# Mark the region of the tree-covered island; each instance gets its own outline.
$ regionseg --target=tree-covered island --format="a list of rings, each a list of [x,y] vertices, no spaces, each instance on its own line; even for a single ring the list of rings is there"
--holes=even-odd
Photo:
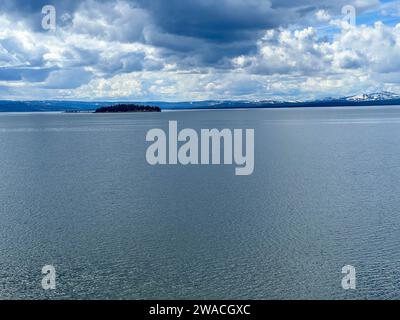
[[[154,106],[146,106],[131,104],[117,104],[119,105],[114,105],[106,107],[101,107],[96,110],[95,113],[120,113],[139,112],[161,112],[161,108]]]

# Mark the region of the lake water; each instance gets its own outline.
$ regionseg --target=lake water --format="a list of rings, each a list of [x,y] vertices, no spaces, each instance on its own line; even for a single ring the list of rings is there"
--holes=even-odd
[[[373,299],[400,298],[400,107],[342,108],[167,112],[160,114],[0,114],[0,298],[147,299]],[[159,127],[167,130],[169,120],[177,120],[179,128],[213,129],[255,128],[255,170],[252,176],[235,176],[233,166],[153,166],[147,165],[145,136],[148,130]],[[351,264],[357,269],[357,290],[347,292],[341,288],[342,268]],[[54,265],[57,272],[57,289],[51,292],[43,291],[41,270],[44,265]]]

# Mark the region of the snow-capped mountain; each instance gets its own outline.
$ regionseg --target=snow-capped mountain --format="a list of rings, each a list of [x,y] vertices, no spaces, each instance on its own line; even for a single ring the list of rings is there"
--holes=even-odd
[[[382,92],[366,94],[362,94],[348,97],[344,98],[348,101],[382,101],[387,100],[400,99],[400,95],[389,92],[383,91]]]

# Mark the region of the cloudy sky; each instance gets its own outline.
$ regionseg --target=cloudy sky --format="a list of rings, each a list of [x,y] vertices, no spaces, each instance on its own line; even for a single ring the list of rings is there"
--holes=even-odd
[[[183,101],[214,99],[306,99],[333,96],[340,96],[384,90],[400,93],[400,1],[368,0],[170,0],[33,0],[1,0],[0,13],[0,99],[39,100],[44,99],[166,101]],[[41,23],[50,21],[41,9],[46,5],[53,5],[56,11],[56,30],[45,30]],[[352,24],[351,16],[349,6],[355,7],[356,25]]]

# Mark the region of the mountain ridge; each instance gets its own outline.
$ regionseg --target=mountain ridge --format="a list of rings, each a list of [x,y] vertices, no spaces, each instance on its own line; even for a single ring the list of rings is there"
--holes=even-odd
[[[339,98],[329,98],[303,101],[297,100],[280,101],[276,100],[216,100],[194,101],[170,102],[161,101],[145,102],[129,101],[129,103],[159,107],[165,110],[206,109],[232,109],[243,108],[247,109],[254,108],[278,108],[301,107],[357,106],[390,105],[400,105],[400,95],[398,94],[386,91],[371,93],[364,93],[356,95]],[[128,102],[126,101],[81,101],[49,100],[15,101],[9,100],[0,100],[0,112],[33,112],[88,111],[93,111],[101,107],[105,107]]]

